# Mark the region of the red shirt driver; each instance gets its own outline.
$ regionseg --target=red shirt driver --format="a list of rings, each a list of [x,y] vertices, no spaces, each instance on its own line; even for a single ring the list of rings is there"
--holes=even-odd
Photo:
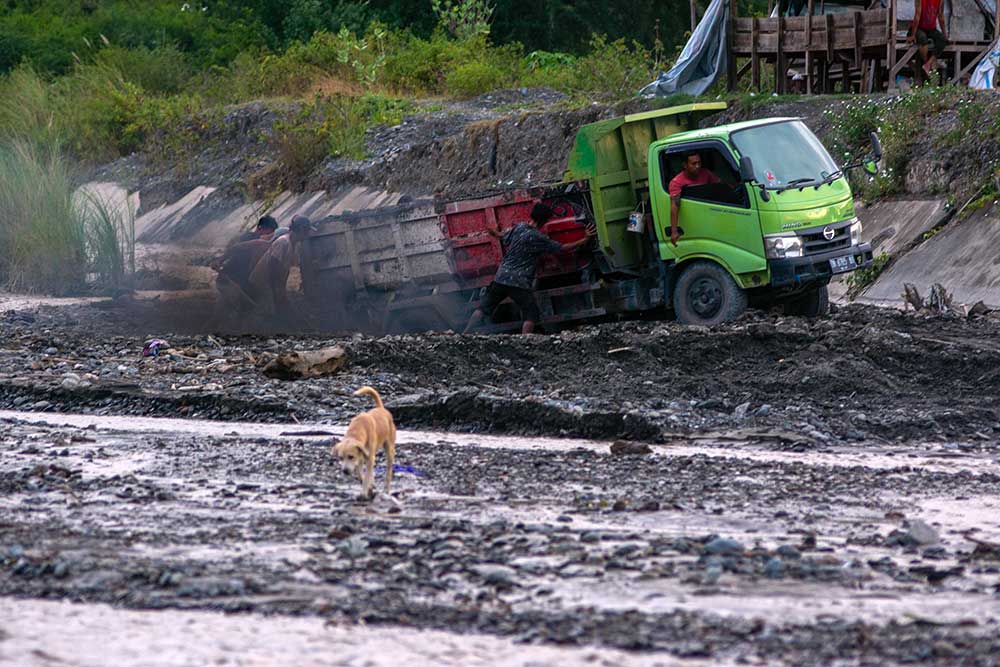
[[[683,188],[687,186],[703,185],[721,182],[710,170],[702,168],[700,155],[696,153],[689,153],[684,156],[682,164],[682,170],[670,181],[668,189],[671,202],[671,242],[675,247],[680,236],[678,229],[678,214]]]

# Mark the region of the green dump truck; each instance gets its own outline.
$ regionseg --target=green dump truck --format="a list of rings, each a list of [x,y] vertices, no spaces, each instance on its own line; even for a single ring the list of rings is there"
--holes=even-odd
[[[580,127],[561,183],[540,188],[514,190],[458,201],[423,203],[320,220],[306,248],[303,277],[307,292],[317,297],[349,293],[380,317],[389,331],[460,328],[492,278],[504,253],[500,242],[486,230],[504,230],[525,219],[533,203],[545,200],[557,213],[543,230],[561,243],[579,239],[589,223],[599,231],[591,248],[544,259],[539,268],[536,296],[543,326],[643,311],[661,311],[687,324],[714,325],[735,318],[749,306],[782,306],[788,314],[820,315],[828,308],[827,285],[833,276],[870,265],[872,248],[863,241],[845,171],[861,166],[873,174],[881,152],[874,134],[871,156],[856,164],[838,166],[807,126],[797,118],[775,118],[697,129],[701,119],[725,109],[725,103],[697,103],[610,119]],[[672,242],[670,184],[694,155],[712,176],[709,182],[686,186],[677,200],[677,243]],[[492,330],[516,329],[521,317],[512,305],[495,313]]]

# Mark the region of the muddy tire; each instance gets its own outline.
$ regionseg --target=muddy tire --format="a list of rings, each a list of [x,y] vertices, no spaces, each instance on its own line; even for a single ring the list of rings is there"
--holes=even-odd
[[[684,324],[710,326],[734,320],[746,310],[748,301],[746,292],[739,287],[728,271],[718,264],[708,261],[696,261],[687,266],[681,274],[674,288],[673,302],[677,320]]]
[[[790,315],[808,317],[818,317],[829,313],[829,298],[827,285],[823,285],[785,303],[784,308],[785,315]]]

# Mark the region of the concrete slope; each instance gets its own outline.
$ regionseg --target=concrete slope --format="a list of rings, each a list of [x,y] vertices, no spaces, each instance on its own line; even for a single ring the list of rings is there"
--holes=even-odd
[[[981,301],[991,306],[1000,306],[1000,220],[996,209],[992,207],[975,213],[961,222],[950,224],[937,234],[900,257],[864,292],[864,299],[882,302],[900,302],[904,283],[913,283],[924,295],[932,283],[941,283],[953,296],[957,302],[969,304]]]
[[[860,202],[856,202],[856,214],[863,224],[863,238],[872,244],[875,256],[882,253],[897,255],[922,240],[924,234],[945,221],[949,214],[945,200],[941,199],[911,199],[907,198],[881,201],[870,205],[865,205]],[[842,303],[847,301],[847,287],[845,279],[842,275],[829,285],[831,298]],[[858,300],[865,301],[866,297],[862,295]]]

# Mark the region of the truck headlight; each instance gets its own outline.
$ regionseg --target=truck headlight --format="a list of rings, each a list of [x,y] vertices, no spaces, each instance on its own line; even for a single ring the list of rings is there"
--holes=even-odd
[[[802,257],[802,247],[801,240],[796,235],[777,235],[764,238],[766,257],[770,259],[789,258]]]
[[[855,218],[850,227],[851,241],[852,245],[859,245],[861,242],[861,235],[863,228],[862,223]]]

